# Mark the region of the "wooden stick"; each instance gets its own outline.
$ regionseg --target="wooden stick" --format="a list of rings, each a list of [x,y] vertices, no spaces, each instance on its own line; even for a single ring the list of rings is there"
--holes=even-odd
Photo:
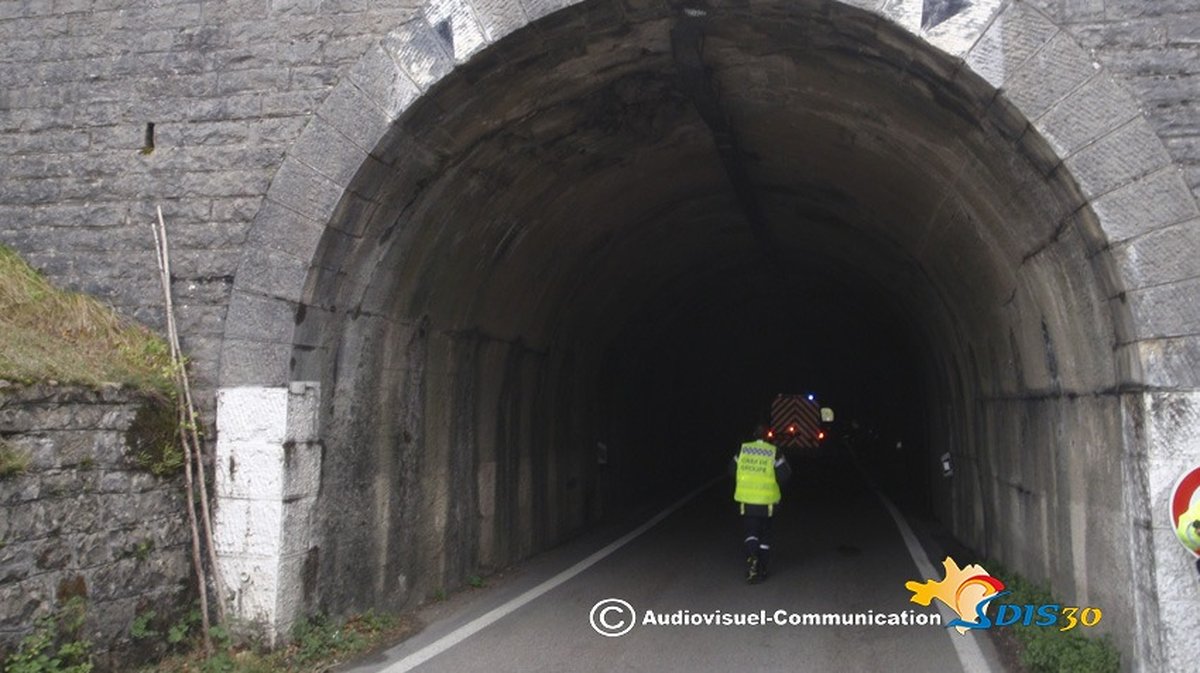
[[[186,426],[190,432],[193,451],[200,477],[199,482],[201,513],[201,521],[210,564],[210,575],[213,582],[218,624],[224,624],[226,620],[226,610],[224,588],[216,555],[207,487],[205,452],[199,437],[199,422],[191,392],[189,375],[183,358],[176,325],[172,300],[168,297],[168,312],[169,330],[176,359],[176,372],[182,385],[184,408],[186,412]],[[169,294],[170,282],[169,270],[170,263],[166,229],[161,207],[159,205],[157,212],[165,265],[167,272],[166,280]]]
[[[201,541],[197,523],[197,516],[195,502],[195,491],[191,452],[182,424],[179,429],[181,443],[184,453],[187,511],[192,540],[192,561],[197,580],[202,622],[202,633],[206,657],[212,657],[212,646],[207,601],[207,578],[201,557]],[[154,235],[156,256],[160,273],[160,279],[166,303],[169,343],[173,365],[177,362],[177,353],[174,339],[170,338],[173,334],[172,306],[169,276],[169,261],[165,254],[165,241],[161,238],[159,229],[151,224]],[[181,408],[176,400],[179,419],[183,419]]]

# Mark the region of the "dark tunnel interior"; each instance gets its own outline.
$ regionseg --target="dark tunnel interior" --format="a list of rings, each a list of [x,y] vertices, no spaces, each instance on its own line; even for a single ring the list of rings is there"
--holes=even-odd
[[[1050,438],[1082,427],[1104,437],[1114,413],[1090,393],[1112,388],[1118,375],[1112,347],[1124,338],[1097,227],[1069,176],[1057,169],[1045,144],[986,82],[875,17],[837,4],[807,1],[728,8],[718,16],[686,19],[649,9],[627,15],[590,3],[554,14],[487,49],[419,98],[362,165],[322,241],[297,329],[293,379],[321,381],[326,452],[321,495],[325,537],[319,575],[349,607],[397,606],[557,544],[625,507],[677,492],[718,473],[777,392],[815,392],[845,421],[860,420],[905,443],[914,475],[908,503],[941,519],[969,544],[1045,560],[1052,573],[1071,574],[1035,545],[1011,542],[1012,530],[989,524],[989,514],[1022,492],[1049,492],[1080,469],[1098,481],[1114,479],[1111,461],[1078,466]],[[1048,526],[1045,514],[1015,506],[1012,528]],[[939,454],[951,451],[959,465],[954,482],[935,479]]]
[[[781,273],[764,266],[750,269],[748,286],[698,289],[688,303],[654,308],[609,346],[601,389],[606,392],[606,416],[624,421],[611,426],[618,435],[608,438],[617,446],[641,446],[643,454],[656,452],[656,447],[677,447],[682,456],[668,450],[659,468],[665,474],[686,474],[692,483],[720,473],[739,443],[750,438],[754,425],[770,424],[769,406],[776,394],[809,394],[836,412],[827,447],[845,449],[852,425],[875,434],[873,450],[879,450],[884,442],[906,441],[910,446],[923,446],[923,384],[918,365],[920,355],[903,315],[839,286],[801,273]],[[914,463],[911,474],[927,473],[926,452],[909,452],[903,456]],[[907,504],[929,507],[927,489],[913,485]],[[617,500],[636,500],[647,493],[618,495]],[[806,458],[804,451],[796,451],[793,460]]]

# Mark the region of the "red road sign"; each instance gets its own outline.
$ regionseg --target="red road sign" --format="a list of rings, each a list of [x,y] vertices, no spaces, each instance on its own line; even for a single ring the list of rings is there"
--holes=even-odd
[[[1170,502],[1170,512],[1172,529],[1177,531],[1177,536],[1185,547],[1195,555],[1200,556],[1200,541],[1194,536],[1183,537],[1178,533],[1181,518],[1200,502],[1200,466],[1194,468],[1181,477],[1174,489]]]

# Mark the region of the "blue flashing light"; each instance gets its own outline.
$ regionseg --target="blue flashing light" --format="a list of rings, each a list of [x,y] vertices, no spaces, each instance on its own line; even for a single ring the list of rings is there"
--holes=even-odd
[[[810,394],[807,395],[807,399],[810,401],[814,401],[815,397],[814,395],[810,393]]]

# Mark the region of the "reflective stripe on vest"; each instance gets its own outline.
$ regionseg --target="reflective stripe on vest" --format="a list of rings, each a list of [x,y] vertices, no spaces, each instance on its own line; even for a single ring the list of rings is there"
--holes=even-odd
[[[757,440],[743,444],[737,462],[736,485],[734,500],[740,503],[758,505],[772,505],[779,502],[781,497],[779,486],[775,478],[776,447],[764,441]]]

